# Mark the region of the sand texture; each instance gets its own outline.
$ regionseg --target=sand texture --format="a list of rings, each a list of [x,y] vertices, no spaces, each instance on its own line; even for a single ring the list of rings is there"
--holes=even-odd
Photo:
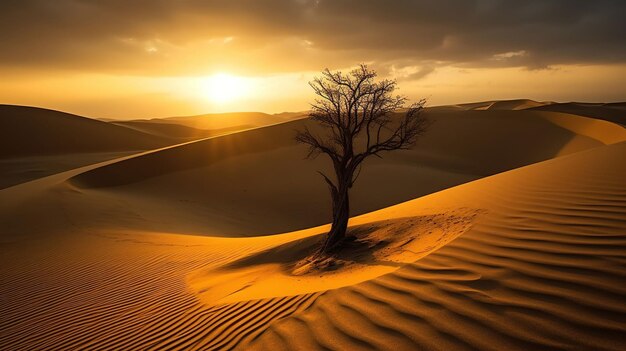
[[[303,161],[304,148],[293,142],[293,131],[307,121],[293,120],[172,145],[172,128],[160,135],[170,142],[117,158],[98,160],[0,190],[0,350],[234,350],[625,350],[626,344],[626,129],[596,116],[541,110],[529,99],[430,108],[426,113],[433,122],[431,131],[412,149],[369,162],[353,192],[354,216],[350,221],[351,242],[332,259],[313,266],[307,258],[328,228],[329,205],[325,187],[314,171],[328,166],[324,161]],[[158,139],[157,129],[141,130],[94,120],[106,126]]]

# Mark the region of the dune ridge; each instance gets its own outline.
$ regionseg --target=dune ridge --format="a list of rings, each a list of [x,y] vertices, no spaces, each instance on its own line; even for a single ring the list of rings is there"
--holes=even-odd
[[[623,107],[625,103],[581,103],[571,102],[569,103],[554,103],[542,106],[531,107],[530,109],[535,110],[549,111],[575,114],[580,116],[589,117],[605,120],[624,126],[626,126],[626,112]]]
[[[553,102],[540,102],[528,99],[512,99],[510,100],[498,100],[478,102],[466,103],[459,104],[450,106],[451,107],[455,107],[459,109],[466,110],[521,110],[536,107],[547,105],[551,104]]]

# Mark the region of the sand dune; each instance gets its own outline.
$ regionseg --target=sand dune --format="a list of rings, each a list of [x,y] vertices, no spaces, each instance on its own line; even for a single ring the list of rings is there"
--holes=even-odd
[[[274,115],[259,113],[241,113],[219,114],[146,120],[122,121],[107,119],[92,119],[57,111],[32,107],[8,105],[0,105],[0,127],[2,131],[0,141],[0,189],[63,171],[142,151],[199,139],[221,135],[269,124],[277,123],[302,117],[304,113],[286,113]]]
[[[518,110],[547,105],[552,103],[550,102],[539,102],[531,100],[525,99],[518,99],[516,100],[507,100],[495,101],[490,105],[488,109],[493,110]]]
[[[603,104],[604,106],[612,108],[625,110],[626,108],[626,102],[616,102],[612,103],[607,103]]]
[[[255,127],[254,125],[239,125],[227,128],[209,129],[211,130],[194,128],[181,124],[152,122],[144,121],[110,121],[112,123],[137,130],[143,132],[163,137],[180,139],[181,142],[197,139],[211,137],[234,132]]]
[[[99,163],[108,160],[121,158],[121,157],[137,153],[137,151],[120,151],[116,152],[101,152],[79,153],[66,153],[54,155],[46,155],[10,158],[0,159],[0,189],[2,189],[19,184],[86,165]]]
[[[145,133],[112,124],[62,112],[26,106],[0,105],[0,189],[34,179],[86,165],[100,162],[144,150],[152,149],[181,142],[179,140]]]
[[[186,144],[98,168],[75,177],[72,182],[86,191],[91,188],[106,188],[137,209],[143,218],[155,218],[160,228],[176,232],[207,233],[214,235],[259,235],[303,229],[325,223],[330,212],[325,186],[315,171],[329,166],[323,159],[313,162],[302,160],[307,151],[293,142],[294,130],[300,127],[305,121],[294,121],[283,124]],[[410,151],[387,155],[383,158],[369,161],[353,191],[353,214],[362,214],[482,177],[562,155],[626,139],[626,130],[607,122],[548,112],[528,111],[431,111],[428,116],[434,121],[432,130]],[[181,225],[179,218],[186,218]]]
[[[79,116],[57,111],[24,106],[0,105],[0,129],[3,135],[0,139],[0,158],[71,153],[104,152],[134,150],[148,150],[172,144],[172,141],[165,138],[160,138],[123,127]]]
[[[147,133],[163,137],[178,139],[181,141],[186,141],[203,138],[211,137],[264,126],[272,125],[306,117],[307,112],[287,112],[275,114],[269,114],[258,112],[236,112],[232,113],[219,113],[190,116],[184,116],[160,118],[129,120],[118,121],[112,120],[108,120],[108,122],[138,130]]]
[[[229,128],[245,129],[244,126],[251,127],[257,127],[279,123],[304,117],[306,112],[271,114],[256,112],[233,112],[231,113],[221,113],[207,114],[192,116],[182,116],[162,118],[144,119],[134,120],[138,122],[159,123],[178,124],[197,129],[211,130]]]
[[[582,103],[555,103],[549,105],[534,107],[531,109],[546,111],[560,112],[606,120],[626,127],[626,112],[623,107],[623,103],[602,104]]]
[[[415,263],[406,265],[392,273],[360,284],[324,293],[310,307],[271,324],[269,329],[242,349],[424,349],[491,349],[495,350],[562,349],[621,350],[626,344],[626,309],[623,303],[626,293],[624,285],[626,257],[626,168],[620,160],[626,156],[626,142],[546,162],[487,178],[357,218],[352,223],[359,223],[384,218],[413,216],[447,211],[465,206],[487,210],[476,221],[473,228],[452,242]]]
[[[550,102],[539,102],[527,99],[516,99],[514,100],[500,100],[469,103],[454,105],[456,108],[464,110],[519,110],[542,106],[547,105],[552,103]]]
[[[579,153],[490,177],[352,219],[352,226],[436,215],[449,216],[460,208],[480,210],[471,228],[456,239],[415,262],[396,266],[391,273],[345,288],[212,306],[203,302],[189,286],[186,278],[201,279],[203,272],[239,261],[254,269],[253,255],[261,263],[265,252],[293,243],[321,232],[321,228],[275,236],[239,239],[186,236],[154,232],[97,230],[103,223],[91,223],[92,229],[79,222],[39,241],[22,237],[4,242],[0,265],[3,318],[1,322],[0,345],[11,345],[12,349],[273,349],[495,349],[623,349],[626,324],[624,281],[626,195],[624,191],[626,142]],[[84,195],[63,184],[58,199],[66,207],[54,206],[40,208],[65,214]],[[39,199],[34,195],[49,186],[49,178],[21,186],[32,192],[31,199],[22,204],[32,209]],[[124,218],[108,212],[109,220]]]
[[[328,213],[326,190],[313,171],[326,163],[302,161],[303,148],[293,144],[293,130],[301,120],[178,145],[78,168],[0,190],[0,350],[212,350],[347,349],[516,350],[563,349],[622,350],[626,344],[626,290],[622,284],[626,277],[626,131],[606,121],[547,111],[462,110],[457,108],[434,108],[427,113],[436,123],[415,149],[369,163],[353,195],[357,215],[351,219],[352,249],[338,255],[333,266],[319,271],[301,263],[325,232]]]

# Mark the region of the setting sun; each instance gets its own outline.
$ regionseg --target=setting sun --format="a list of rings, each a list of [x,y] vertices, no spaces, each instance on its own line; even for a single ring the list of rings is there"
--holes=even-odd
[[[206,96],[213,102],[218,104],[229,103],[244,97],[249,89],[249,83],[243,78],[224,73],[219,73],[212,76],[208,77],[204,83],[204,88]]]

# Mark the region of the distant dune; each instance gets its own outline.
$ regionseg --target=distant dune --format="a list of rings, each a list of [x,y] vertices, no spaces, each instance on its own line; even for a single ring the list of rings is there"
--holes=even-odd
[[[306,117],[307,112],[288,112],[276,114],[269,114],[257,112],[235,112],[231,113],[220,113],[189,116],[128,120],[118,121],[110,120],[110,122],[142,131],[147,133],[170,138],[176,138],[187,141],[202,138],[211,137],[243,130],[285,122]]]
[[[238,125],[230,127],[214,129],[200,129],[181,124],[168,123],[164,122],[162,123],[150,121],[111,121],[111,123],[134,129],[146,133],[167,138],[180,139],[181,142],[185,141],[221,135],[255,127],[254,125]]]
[[[273,114],[269,114],[258,112],[233,112],[231,113],[220,113],[189,116],[184,116],[138,120],[134,121],[180,124],[189,127],[206,130],[212,130],[228,128],[234,128],[245,129],[241,126],[251,127],[256,127],[284,122],[290,120],[305,117],[307,112]]]
[[[286,113],[275,115],[260,113],[241,113],[219,114],[146,120],[121,121],[108,119],[92,119],[63,112],[33,107],[6,105],[0,105],[0,189],[34,179],[85,165],[92,164],[142,151],[185,142],[234,132],[302,117],[303,113]]]
[[[112,124],[62,112],[38,108],[22,106],[0,105],[0,129],[2,133],[0,140],[0,158],[71,153],[104,152],[131,150],[146,150],[160,147],[171,144],[170,140]]]
[[[165,136],[158,136],[100,121],[53,110],[24,106],[0,105],[0,189],[34,179],[70,169],[134,153],[180,142]]]
[[[625,126],[626,126],[626,112],[624,108],[624,103],[603,104],[583,103],[555,103],[543,106],[533,107],[536,110],[551,111],[575,114],[577,115],[596,118],[605,120]]]
[[[326,269],[311,268],[303,259],[314,249],[328,228],[329,208],[327,191],[315,171],[329,166],[324,160],[304,161],[305,148],[293,142],[293,131],[309,121],[296,120],[161,148],[85,166],[0,190],[0,349],[21,350],[73,349],[130,350],[417,350],[542,350],[546,349],[623,350],[626,343],[626,191],[626,129],[599,116],[583,117],[584,108],[568,113],[540,110],[524,99],[484,108],[485,103],[435,107],[426,110],[433,127],[412,150],[386,155],[367,163],[352,194],[354,215],[350,221],[351,240]],[[176,129],[162,127],[159,121],[149,133],[98,121],[111,128],[154,138],[160,133],[171,137]],[[186,125],[177,129],[184,136],[192,127]]]
[[[541,106],[551,104],[551,102],[539,102],[527,99],[518,99],[514,100],[501,100],[480,102],[474,103],[470,103],[455,105],[457,107],[466,110],[519,110]]]

